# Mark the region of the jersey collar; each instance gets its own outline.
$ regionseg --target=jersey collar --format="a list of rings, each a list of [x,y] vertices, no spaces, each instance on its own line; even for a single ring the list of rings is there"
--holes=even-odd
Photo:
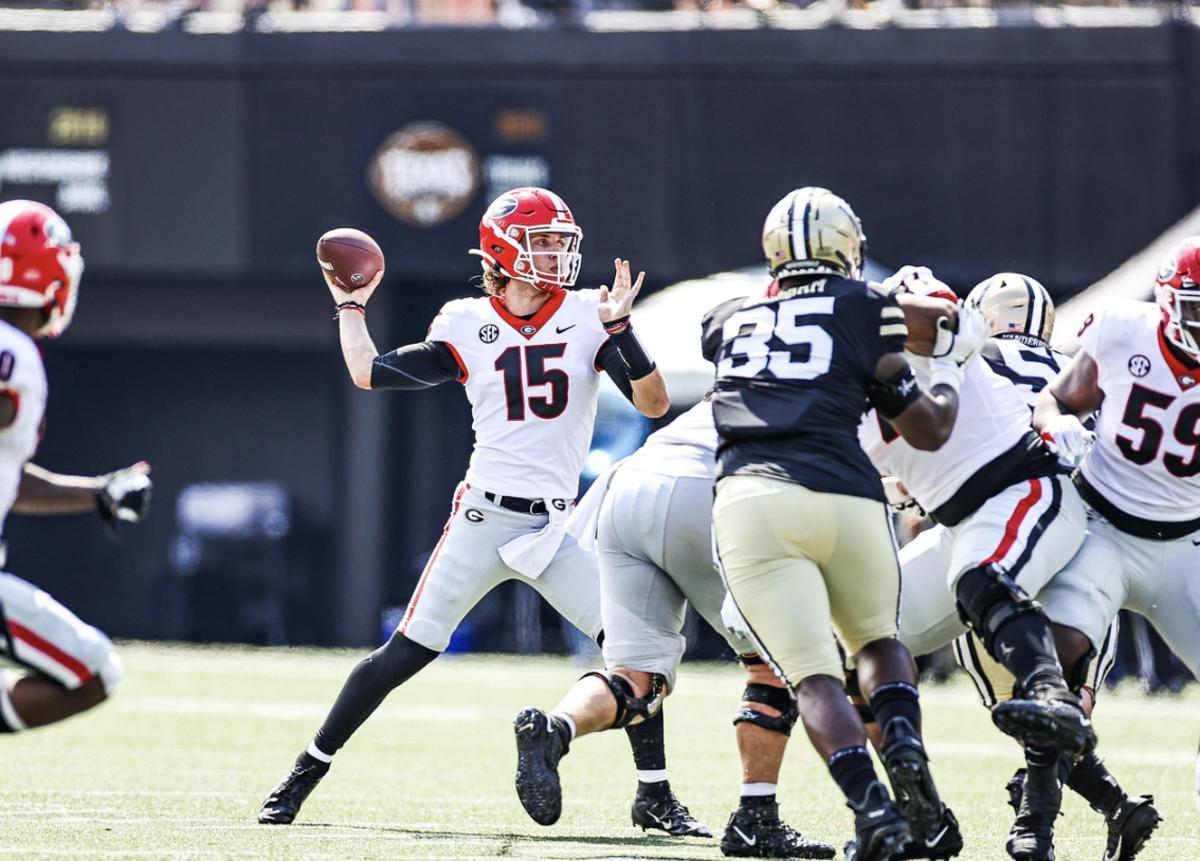
[[[491,303],[498,316],[526,339],[532,338],[549,320],[564,302],[566,294],[566,290],[562,288],[557,288],[551,293],[549,298],[532,318],[526,320],[512,314],[497,296],[490,296]]]
[[[1191,366],[1179,359],[1171,349],[1165,338],[1161,324],[1157,330],[1157,337],[1161,352],[1167,364],[1177,383],[1182,391],[1189,391],[1200,382],[1200,366]]]

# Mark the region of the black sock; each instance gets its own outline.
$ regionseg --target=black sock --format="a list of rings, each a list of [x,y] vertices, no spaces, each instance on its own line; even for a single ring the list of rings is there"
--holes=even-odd
[[[655,715],[637,724],[625,727],[625,731],[631,747],[636,768],[640,771],[666,770],[663,711],[660,709]]]
[[[1087,801],[1099,813],[1107,815],[1117,808],[1126,795],[1118,783],[1094,752],[1078,760],[1064,782],[1069,788]]]
[[[1025,786],[1026,792],[1033,791],[1041,798],[1056,797],[1060,790],[1058,767],[1059,756],[1057,749],[1032,745],[1026,745],[1025,752],[1027,767]]]
[[[857,803],[862,801],[869,787],[877,778],[871,758],[864,747],[858,746],[837,751],[827,763],[831,774],[848,800]]]
[[[919,735],[921,727],[921,714],[918,699],[918,692],[915,687],[904,682],[893,682],[882,685],[874,691],[870,699],[870,709],[881,727],[885,728],[893,717],[904,717]]]
[[[1027,685],[1033,682],[1046,682],[1059,686],[1066,687],[1061,668],[1056,656],[1055,644],[1049,623],[1042,614],[1022,613],[1005,622],[996,633],[993,644],[995,652],[993,656],[1008,669],[1021,685]]]
[[[351,672],[314,740],[316,747],[325,754],[332,756],[348,741],[351,736],[376,709],[391,691],[410,678],[440,654],[424,647],[396,632],[388,642],[361,661]]]
[[[769,794],[771,795],[741,796],[739,806],[745,808],[749,808],[764,807],[776,804],[776,794]]]

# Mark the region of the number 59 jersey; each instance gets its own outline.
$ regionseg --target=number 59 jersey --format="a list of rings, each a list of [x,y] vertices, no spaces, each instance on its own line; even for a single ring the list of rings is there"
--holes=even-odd
[[[892,297],[877,292],[863,283],[839,277],[822,278],[785,290],[770,299],[742,298],[729,301],[708,312],[702,324],[702,351],[718,367],[712,409],[720,438],[718,475],[753,474],[796,482],[816,491],[884,500],[880,478],[858,443],[857,430],[862,414],[870,407],[868,395],[879,359],[887,353],[901,351],[907,335],[903,312]]]
[[[1200,369],[1189,369],[1171,353],[1160,331],[1161,311],[1152,303],[1124,302],[1089,315],[1080,332],[1080,349],[1093,359],[1098,369],[1098,384],[1105,397],[1095,425],[1096,441],[1080,467],[1085,480],[1107,501],[1129,515],[1149,521],[1166,523],[1200,519]]]
[[[472,486],[504,495],[531,498],[575,499],[579,476],[590,443],[596,413],[598,384],[597,355],[607,337],[597,313],[598,290],[565,291],[560,289],[528,320],[514,316],[494,297],[465,298],[448,302],[433,320],[426,340],[449,344],[459,364],[462,382],[472,408],[475,442],[465,481]]]

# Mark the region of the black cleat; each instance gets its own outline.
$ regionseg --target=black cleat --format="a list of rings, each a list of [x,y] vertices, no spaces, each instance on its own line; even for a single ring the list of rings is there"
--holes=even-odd
[[[259,811],[258,822],[262,824],[291,824],[294,820],[304,802],[329,770],[331,764],[320,761],[304,751],[297,759],[290,773],[280,782],[263,803]]]
[[[950,808],[943,805],[941,818],[935,831],[923,839],[913,839],[905,849],[893,855],[891,861],[909,861],[915,859],[949,859],[961,853],[964,843],[957,820]]]
[[[913,844],[922,844],[927,838],[936,836],[943,818],[944,808],[930,774],[927,755],[920,737],[909,721],[903,717],[894,717],[883,730],[882,756],[899,808],[911,828]]]
[[[1149,839],[1162,819],[1153,805],[1153,796],[1147,795],[1124,798],[1106,818],[1108,830],[1107,846],[1103,861],[1132,861]]]
[[[631,813],[632,825],[641,827],[644,831],[653,829],[663,831],[672,836],[709,838],[713,836],[709,827],[697,820],[669,789],[663,797],[654,797],[639,790],[632,805]]]
[[[905,848],[911,840],[911,833],[908,823],[888,795],[885,786],[876,780],[869,787],[861,802],[848,801],[847,804],[855,814],[856,839],[846,847],[846,861],[886,861]]]
[[[1004,733],[1028,745],[1053,748],[1073,757],[1084,756],[1096,746],[1096,736],[1091,723],[1082,710],[1078,697],[1066,689],[1052,685],[1042,684],[1034,686],[1028,698],[1013,699],[995,706],[992,711],[993,722]]]
[[[1020,813],[1020,806],[1024,791],[1026,772],[1026,768],[1019,768],[1010,779],[1004,788],[1009,796],[1008,803],[1013,810],[1015,815]]]
[[[1050,781],[1051,787],[1040,788],[1027,778],[1017,816],[1006,844],[1007,853],[1017,861],[1054,861],[1055,857],[1053,841],[1055,820],[1061,805],[1061,788],[1055,775]]]
[[[811,840],[781,821],[776,802],[749,807],[741,806],[731,815],[721,841],[721,849],[724,856],[771,858],[831,859],[835,857],[835,848],[831,845]]]
[[[561,816],[562,798],[557,766],[568,747],[568,743],[545,712],[535,708],[526,708],[513,719],[518,758],[515,785],[520,802],[530,817],[540,825],[548,826],[554,824]]]

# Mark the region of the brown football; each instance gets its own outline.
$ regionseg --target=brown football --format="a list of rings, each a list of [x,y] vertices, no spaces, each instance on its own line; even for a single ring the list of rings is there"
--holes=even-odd
[[[351,292],[367,285],[384,266],[384,256],[379,246],[368,234],[353,228],[336,228],[325,233],[319,238],[316,249],[318,263],[333,279],[341,289]]]
[[[948,318],[952,326],[957,322],[957,306],[949,300],[936,297],[901,294],[896,298],[903,309],[908,330],[908,338],[905,343],[905,348],[918,355],[927,356],[932,354],[937,332],[937,320],[944,316]]]

